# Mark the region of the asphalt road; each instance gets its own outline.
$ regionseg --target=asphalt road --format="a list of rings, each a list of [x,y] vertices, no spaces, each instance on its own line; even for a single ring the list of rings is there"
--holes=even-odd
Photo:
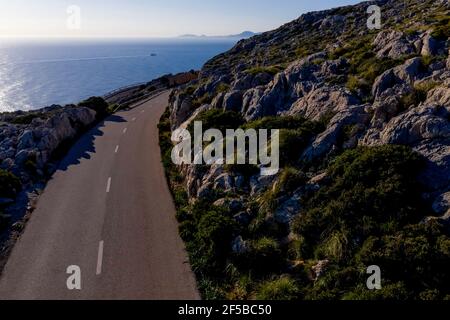
[[[158,143],[157,123],[168,102],[168,93],[165,93],[132,110],[117,113],[82,137],[71,150],[47,186],[21,238],[14,248],[0,281],[0,299],[55,299],[59,300],[84,299],[139,299],[198,299],[199,295],[183,244],[178,234],[175,210],[163,171]],[[68,290],[67,281],[70,276],[67,272],[68,266],[78,266],[81,271],[81,290]]]

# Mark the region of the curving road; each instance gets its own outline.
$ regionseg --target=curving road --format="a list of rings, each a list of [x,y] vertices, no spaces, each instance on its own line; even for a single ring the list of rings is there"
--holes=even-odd
[[[45,189],[23,235],[16,245],[0,280],[0,299],[55,299],[59,300],[80,299],[163,299],[199,299],[194,276],[191,271],[183,243],[178,234],[175,210],[162,168],[159,148],[157,123],[168,102],[168,92],[163,94],[131,110],[117,113],[82,137],[71,150]],[[69,290],[66,283],[70,275],[66,273],[69,266],[78,266],[81,271],[81,290]]]

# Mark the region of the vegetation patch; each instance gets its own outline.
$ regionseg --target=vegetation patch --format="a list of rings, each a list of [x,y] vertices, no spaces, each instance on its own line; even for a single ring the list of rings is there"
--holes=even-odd
[[[92,97],[88,99],[83,101],[78,104],[79,107],[85,107],[93,110],[96,112],[96,116],[97,120],[100,120],[106,117],[109,113],[109,105],[103,98],[99,97]]]
[[[21,184],[19,179],[13,174],[11,172],[0,169],[0,198],[6,198],[13,199],[16,197],[17,193],[21,188]]]
[[[420,299],[421,295],[430,288],[437,289],[441,298],[448,294],[449,276],[443,273],[441,267],[449,263],[450,255],[445,248],[450,239],[446,234],[445,227],[438,223],[422,224],[421,222],[430,211],[421,198],[421,188],[416,178],[423,164],[422,159],[406,147],[392,145],[374,148],[359,148],[345,153],[334,161],[329,168],[330,183],[306,200],[306,208],[298,217],[295,223],[295,230],[302,239],[302,257],[313,260],[326,259],[330,261],[329,271],[321,282],[319,293],[317,284],[305,291],[305,298],[316,299],[325,295],[337,299],[401,299],[405,298]],[[361,288],[358,284],[366,266],[375,264],[383,267],[385,286],[381,292],[370,292]],[[343,270],[347,270],[355,274],[344,282],[340,280]]]
[[[439,83],[431,81],[417,85],[415,85],[410,93],[405,95],[400,98],[400,107],[402,110],[406,110],[412,107],[415,107],[426,100],[428,93],[435,88]]]
[[[271,75],[275,75],[282,71],[284,69],[277,65],[274,66],[262,67],[254,67],[246,70],[245,72],[249,74],[255,75],[263,73],[267,73]]]

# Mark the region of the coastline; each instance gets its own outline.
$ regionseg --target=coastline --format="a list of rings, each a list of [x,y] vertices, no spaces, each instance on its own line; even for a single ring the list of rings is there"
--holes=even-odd
[[[0,112],[0,136],[2,140],[0,147],[4,147],[4,140],[8,141],[15,146],[15,154],[12,155],[11,146],[8,150],[12,158],[6,157],[5,152],[0,151],[0,170],[14,174],[20,180],[21,186],[13,199],[1,199],[0,215],[3,210],[5,213],[0,217],[8,221],[1,221],[3,226],[0,230],[0,275],[15,244],[23,232],[47,183],[51,179],[59,164],[70,149],[82,135],[101,123],[108,116],[120,110],[133,108],[157,96],[166,90],[181,85],[197,78],[199,73],[193,70],[175,75],[169,74],[146,83],[119,88],[101,97],[93,98],[83,101],[76,105],[60,106],[56,105],[31,111]],[[43,144],[43,140],[30,142],[51,133],[55,133],[57,141],[50,146]],[[94,99],[101,107],[90,101]],[[24,144],[25,137],[29,141]],[[70,128],[63,128],[67,124]]]

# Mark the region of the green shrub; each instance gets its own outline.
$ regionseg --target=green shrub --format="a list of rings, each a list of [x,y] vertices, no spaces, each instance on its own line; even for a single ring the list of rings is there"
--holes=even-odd
[[[209,93],[205,93],[203,96],[196,98],[192,100],[192,105],[196,108],[200,107],[206,104],[210,104],[212,101],[214,97]]]
[[[295,51],[295,55],[297,59],[300,59],[305,57],[313,53],[313,52],[310,48],[302,47],[301,48],[297,48]]]
[[[201,121],[203,125],[203,130],[205,131],[212,128],[217,129],[224,133],[225,133],[226,129],[236,129],[240,127],[244,122],[241,114],[236,112],[230,111],[225,111],[217,109],[211,109],[201,113],[196,117],[195,121]],[[194,121],[189,125],[188,130],[193,134]]]
[[[267,117],[257,120],[249,122],[242,126],[243,130],[250,129],[258,130],[263,129],[271,130],[276,129],[280,130],[280,162],[282,166],[292,165],[297,163],[303,150],[311,139],[326,128],[323,123],[310,121],[300,116],[284,116],[280,117]]]
[[[217,86],[215,92],[216,90],[216,94],[228,92],[226,91],[229,91],[230,87],[231,86],[227,84],[222,82],[223,83],[221,83]]]
[[[262,73],[267,73],[273,75],[275,75],[283,70],[278,66],[270,66],[268,67],[254,67],[246,70],[245,72],[254,75]]]
[[[407,94],[400,98],[400,107],[402,110],[406,110],[411,107],[415,107],[426,100],[429,91],[430,91],[435,88],[438,84],[438,83],[432,81],[414,86],[413,90],[408,94]]]
[[[286,195],[286,194],[294,191],[302,185],[307,182],[307,177],[300,171],[294,168],[288,167],[283,170],[281,174],[276,183],[274,190],[277,195]]]
[[[370,90],[370,86],[369,82],[365,79],[362,79],[357,76],[353,75],[350,75],[347,81],[346,86],[353,94],[358,93],[359,90],[363,90],[363,91],[367,92]]]
[[[174,201],[177,208],[181,207],[187,204],[188,202],[188,194],[186,190],[183,188],[179,187],[175,189],[174,190]]]
[[[248,250],[245,254],[241,255],[236,258],[236,265],[241,269],[248,270],[256,275],[262,275],[279,270],[283,263],[282,251],[280,250],[280,246],[276,239],[265,237],[260,238],[260,239],[249,241],[249,246]]]
[[[244,275],[242,276],[241,276],[235,281],[233,289],[228,293],[227,298],[229,300],[235,301],[239,301],[250,300],[252,291],[255,284],[255,280],[253,279],[251,275]]]
[[[225,294],[223,291],[223,283],[220,282],[214,279],[212,279],[205,277],[203,277],[199,279],[198,283],[199,289],[202,294],[202,298],[205,300],[224,300],[225,296]]]
[[[265,117],[261,119],[248,122],[243,125],[242,128],[247,129],[256,129],[254,130],[265,129],[269,130],[276,129],[290,129],[294,130],[301,129],[305,131],[310,131],[319,132],[325,129],[319,124],[315,122],[310,121],[300,116],[277,116],[275,117]]]
[[[434,57],[430,55],[425,55],[421,57],[421,63],[423,68],[426,69],[434,62]]]
[[[372,46],[374,35],[370,34],[363,37],[359,37],[355,40],[350,41],[346,46],[338,48],[333,52],[331,54],[330,58],[335,59],[339,57],[344,57],[348,59],[350,64],[349,73],[350,74],[347,83],[347,87],[352,91],[356,93],[358,89],[362,90],[364,95],[369,95],[372,85],[377,77],[387,70],[392,68],[402,63],[407,58],[397,59],[397,60],[386,58],[380,59],[376,57]]]
[[[189,96],[191,95],[197,90],[198,86],[199,85],[191,85],[187,86],[183,91],[182,94],[189,95]]]
[[[448,16],[446,20],[445,19],[441,20],[441,24],[435,27],[434,28],[431,34],[431,36],[437,39],[438,40],[444,41],[448,39],[450,36],[450,19]]]
[[[191,212],[190,219],[182,223],[184,238],[189,239],[187,242],[187,248],[190,255],[192,267],[195,272],[200,275],[219,275],[223,273],[227,258],[231,250],[231,242],[233,233],[236,227],[235,221],[227,217],[225,208],[215,207],[206,202],[199,202],[191,207]]]
[[[259,211],[263,214],[270,214],[277,208],[278,204],[278,198],[282,195],[284,191],[290,192],[294,185],[300,186],[301,174],[296,169],[288,168],[283,170],[282,174],[277,179],[272,187],[267,189],[263,194],[258,200],[259,206]],[[293,177],[293,183],[288,179]]]
[[[403,282],[399,282],[397,283],[390,283],[383,286],[381,290],[368,290],[366,286],[360,285],[354,290],[344,295],[343,300],[371,301],[377,301],[394,300],[405,301],[410,298],[410,293]]]
[[[298,130],[291,130],[281,129],[280,132],[279,148],[280,156],[280,163],[282,167],[286,166],[290,166],[297,165],[299,161],[301,155],[304,149],[312,137],[311,133]]]
[[[255,298],[262,301],[275,301],[273,300],[286,301],[295,300],[299,298],[299,293],[300,291],[295,282],[295,281],[288,277],[281,277],[281,278],[265,282],[262,284],[256,293]]]
[[[7,228],[11,218],[9,215],[5,215],[2,209],[0,207],[0,232],[4,231],[5,228]]]
[[[108,104],[103,98],[99,97],[91,97],[88,99],[83,101],[78,104],[79,107],[85,107],[94,110],[96,113],[96,117],[98,120],[102,119],[108,115],[109,106]]]
[[[421,199],[422,189],[416,178],[423,167],[423,160],[408,147],[391,145],[381,147],[363,148],[347,151],[330,163],[328,170],[329,182],[317,192],[304,199],[304,210],[299,214],[294,223],[294,229],[301,237],[301,258],[306,259],[329,259],[334,266],[315,285],[313,289],[307,289],[306,294],[308,298],[355,299],[401,299],[411,297],[418,299],[432,296],[428,290],[438,290],[442,297],[447,296],[450,285],[450,277],[445,270],[450,264],[450,238],[446,234],[445,227],[438,222],[422,224],[424,216],[429,215],[427,204]],[[354,281],[343,281],[341,270],[347,268],[360,270],[360,266],[368,266],[374,264],[382,266],[384,280],[386,284],[380,292],[368,292],[357,286],[362,282]],[[358,271],[353,279],[358,279]]]
[[[420,296],[420,300],[425,301],[435,301],[439,300],[440,293],[439,290],[433,289],[435,290],[427,290],[421,293]]]
[[[2,169],[0,169],[0,198],[7,198],[14,199],[21,188],[21,183],[19,179],[13,174],[9,172]]]
[[[297,225],[299,233],[313,242],[325,239],[331,240],[333,233],[327,230],[327,226],[333,225],[334,229],[346,234],[348,246],[345,250],[351,252],[356,240],[375,232],[380,232],[390,220],[402,223],[420,218],[420,188],[417,182],[416,177],[422,165],[421,158],[406,147],[394,146],[383,146],[375,148],[360,148],[346,152],[332,163],[328,169],[328,173],[332,182],[311,197],[306,205],[308,209],[305,213],[301,214]]]
[[[296,238],[292,240],[289,244],[288,251],[288,258],[292,260],[304,260],[307,256],[308,255],[307,248],[305,243],[305,239],[301,236],[297,236]]]
[[[21,125],[26,125],[31,124],[31,123],[34,119],[39,118],[39,114],[35,113],[31,113],[24,115],[15,117],[11,122],[11,123]]]

